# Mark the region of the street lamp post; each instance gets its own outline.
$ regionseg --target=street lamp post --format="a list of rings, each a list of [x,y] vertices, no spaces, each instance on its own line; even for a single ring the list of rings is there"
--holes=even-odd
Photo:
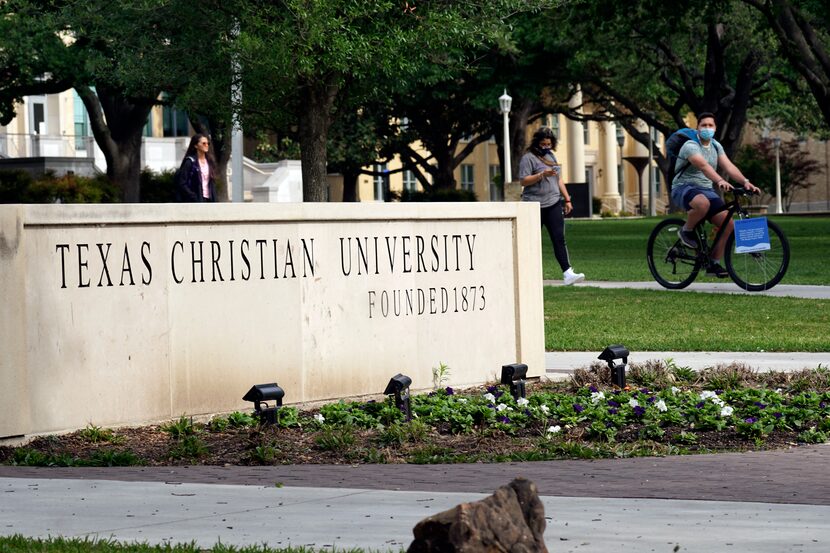
[[[503,95],[499,97],[499,102],[503,118],[503,137],[504,159],[504,176],[503,183],[505,186],[512,181],[512,173],[510,153],[509,124],[509,116],[512,102],[512,98],[507,93],[505,88]]]
[[[774,137],[773,142],[775,153],[775,175],[776,197],[776,213],[780,214],[783,213],[782,201],[780,161],[780,147],[781,141],[780,137]]]
[[[620,176],[619,178],[621,183],[624,183],[623,153],[623,149],[625,141],[625,136],[623,131],[618,128],[616,139],[620,150],[620,160],[619,164]],[[623,186],[619,193],[624,197],[625,190]]]

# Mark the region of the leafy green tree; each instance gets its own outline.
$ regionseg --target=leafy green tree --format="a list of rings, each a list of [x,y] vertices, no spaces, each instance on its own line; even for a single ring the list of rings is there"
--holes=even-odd
[[[768,26],[755,12],[736,0],[692,0],[681,4],[644,0],[634,5],[622,0],[610,0],[569,7],[566,30],[584,43],[570,65],[574,78],[583,85],[584,97],[600,107],[592,116],[582,118],[617,119],[638,142],[648,144],[648,134],[635,127],[635,119],[643,120],[666,136],[685,124],[684,119],[688,112],[709,111],[715,113],[718,126],[718,138],[730,156],[739,145],[744,127],[751,114],[751,109],[771,93],[773,80],[782,63],[770,46],[772,38]],[[658,150],[658,162],[665,174],[668,162]],[[570,117],[581,117],[571,110]]]
[[[417,75],[425,65],[448,68],[462,66],[468,61],[467,52],[498,39],[504,30],[502,20],[507,14],[545,4],[544,0],[498,0],[482,3],[429,0],[414,2],[371,0],[356,2],[345,0],[283,0],[279,2],[252,1],[244,1],[240,11],[240,58],[247,76],[245,82],[246,105],[254,97],[253,104],[274,108],[276,99],[280,107],[273,111],[290,112],[296,118],[301,146],[304,196],[305,201],[324,201],[326,197],[327,140],[334,117],[343,106],[344,92],[354,86],[362,87],[369,78],[379,90]]]
[[[769,24],[777,39],[780,50],[792,66],[804,79],[817,104],[827,126],[830,126],[830,15],[826,2],[822,0],[741,0],[760,12]]]
[[[804,190],[810,187],[810,177],[823,172],[821,165],[815,160],[811,159],[798,140],[782,141],[780,145],[779,160],[781,183],[782,203],[785,211],[789,211],[794,197],[799,190]],[[775,148],[772,140],[767,139],[756,143],[743,146],[736,155],[735,162],[740,166],[743,173],[765,193],[765,200],[775,196],[776,189],[775,182]]]

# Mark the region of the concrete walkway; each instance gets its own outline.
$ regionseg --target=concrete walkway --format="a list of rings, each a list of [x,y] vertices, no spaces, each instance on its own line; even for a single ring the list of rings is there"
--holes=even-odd
[[[309,546],[319,549],[359,547],[379,551],[399,551],[412,541],[412,527],[421,519],[464,502],[480,499],[518,475],[531,479],[538,487],[547,518],[546,542],[550,552],[706,552],[725,551],[741,553],[826,552],[830,547],[830,471],[824,470],[830,460],[830,446],[812,446],[783,451],[659,458],[464,465],[396,465],[244,467],[172,467],[81,469],[0,467],[0,535],[95,537],[154,543],[191,542],[206,548],[220,542],[227,545]]]
[[[744,294],[783,297],[793,297],[815,299],[830,299],[830,286],[780,284],[767,291],[755,292],[749,292],[741,289],[730,280],[726,279],[721,282],[694,282],[684,289],[680,290],[669,290],[652,281],[644,282],[620,282],[598,281],[587,281],[572,285],[579,288],[588,287],[611,289],[619,288],[657,290],[682,293],[687,292]],[[563,280],[546,280],[542,282],[546,286],[563,286]]]

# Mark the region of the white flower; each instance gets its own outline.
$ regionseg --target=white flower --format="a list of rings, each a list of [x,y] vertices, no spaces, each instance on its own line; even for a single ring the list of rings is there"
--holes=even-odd
[[[681,389],[675,386],[672,386],[671,389],[672,394],[676,395],[677,394],[681,391]]]
[[[715,398],[711,401],[715,404],[721,407],[725,406],[725,402],[719,398]]]
[[[519,397],[521,398],[517,399],[517,404],[520,408],[529,404],[529,400],[525,399],[527,398]]]
[[[711,391],[706,390],[706,391],[701,392],[700,396],[699,396],[701,400],[705,400],[711,398],[718,398],[717,394]]]
[[[591,393],[591,400],[593,404],[597,404],[598,403],[605,398],[604,392],[600,391],[596,392]]]
[[[466,403],[468,401],[467,398],[458,398],[457,401],[461,403]]]
[[[656,408],[661,412],[666,412],[667,408],[666,404],[664,400],[661,399],[655,403]]]
[[[634,398],[631,398],[628,403],[632,408],[634,407],[638,407],[639,405],[638,401]]]
[[[731,416],[733,412],[733,408],[727,405],[726,405],[724,406],[723,406],[720,412],[720,416],[723,417]]]
[[[548,415],[550,412],[550,408],[549,410],[548,406],[543,404],[543,405],[540,406],[540,410],[546,415]]]
[[[487,400],[491,402],[495,402],[496,398],[495,397],[492,393],[487,393],[482,397]]]
[[[498,412],[508,411],[512,411],[513,409],[505,404],[503,403],[499,403],[496,408]]]
[[[557,425],[553,426],[551,426],[547,429],[547,433],[553,434],[558,433],[561,431],[561,426]]]
[[[318,413],[314,415],[314,419],[318,422],[322,424],[325,420],[325,417],[320,413]]]

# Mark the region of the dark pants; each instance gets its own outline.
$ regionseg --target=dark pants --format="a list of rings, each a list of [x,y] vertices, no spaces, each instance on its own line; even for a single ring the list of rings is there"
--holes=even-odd
[[[541,208],[541,224],[548,230],[553,246],[555,256],[563,272],[570,267],[569,257],[565,240],[565,226],[563,204],[561,198],[560,201],[549,207],[545,207]]]

